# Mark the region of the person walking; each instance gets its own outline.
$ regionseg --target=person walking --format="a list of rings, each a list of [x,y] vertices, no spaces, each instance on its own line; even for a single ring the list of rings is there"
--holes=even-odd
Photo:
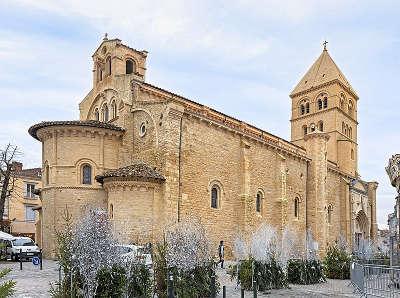
[[[224,265],[224,245],[222,240],[221,240],[218,248],[219,260],[220,258],[219,263],[221,263],[221,268],[225,268],[223,267]]]

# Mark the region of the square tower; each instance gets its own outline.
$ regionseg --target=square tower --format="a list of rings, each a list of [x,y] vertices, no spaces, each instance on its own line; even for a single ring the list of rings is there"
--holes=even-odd
[[[327,159],[335,164],[344,172],[354,177],[357,176],[357,158],[358,154],[357,145],[357,108],[358,96],[348,81],[330,56],[326,47],[326,43],[324,43],[324,48],[322,53],[303,77],[294,89],[290,95],[292,102],[291,129],[291,140],[294,144],[305,147],[305,136],[316,131],[322,131],[330,135],[327,148]]]

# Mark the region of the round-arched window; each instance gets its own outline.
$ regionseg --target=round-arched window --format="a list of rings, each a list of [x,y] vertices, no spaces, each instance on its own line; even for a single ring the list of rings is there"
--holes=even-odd
[[[298,218],[299,210],[299,202],[298,198],[295,198],[294,207],[294,215],[297,219]]]
[[[126,74],[131,74],[136,72],[136,71],[135,67],[136,69],[135,62],[131,59],[127,59],[126,62]]]
[[[215,209],[219,208],[219,193],[220,195],[219,187],[216,185],[214,185],[211,190],[211,208],[215,208]]]
[[[113,219],[113,212],[114,214],[113,204],[110,204],[110,208],[109,213],[110,219]]]
[[[92,184],[92,167],[88,164],[84,164],[82,167],[82,184]]]
[[[260,192],[258,192],[256,196],[256,212],[261,213],[262,209],[262,193]]]
[[[146,126],[146,125],[143,121],[143,123],[141,123],[139,133],[142,138],[146,133],[147,129]]]

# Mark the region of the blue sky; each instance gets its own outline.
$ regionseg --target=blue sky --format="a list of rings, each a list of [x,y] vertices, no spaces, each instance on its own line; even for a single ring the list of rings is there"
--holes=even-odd
[[[101,41],[104,33],[108,32],[110,38],[118,37],[127,45],[149,51],[146,81],[190,98],[259,127],[286,139],[290,138],[290,106],[289,93],[322,51],[322,40],[328,40],[328,51],[361,97],[358,108],[359,126],[359,169],[363,179],[378,181],[378,221],[381,227],[386,225],[387,214],[393,210],[395,191],[390,185],[384,169],[390,156],[395,153],[400,153],[399,120],[397,87],[400,82],[399,70],[400,66],[400,1],[254,1],[77,1],[41,1],[37,0],[15,1],[2,0],[0,4],[0,81],[1,115],[0,146],[10,142],[20,147],[26,167],[41,166],[41,145],[27,134],[28,127],[38,121],[77,119],[79,102],[92,87],[92,54]]]

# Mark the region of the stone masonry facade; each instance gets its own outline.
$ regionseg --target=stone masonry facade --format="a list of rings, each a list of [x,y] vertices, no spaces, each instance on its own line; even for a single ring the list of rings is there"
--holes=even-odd
[[[93,55],[93,88],[80,104],[80,120],[45,122],[32,126],[28,132],[43,144],[42,206],[41,215],[42,244],[46,256],[54,256],[55,232],[65,224],[63,217],[67,209],[75,222],[90,207],[100,207],[106,209],[117,233],[127,242],[143,243],[161,240],[165,228],[187,218],[198,217],[205,226],[213,245],[224,239],[229,256],[235,238],[239,235],[250,236],[263,222],[272,225],[279,231],[289,228],[303,238],[309,228],[319,245],[319,251],[323,255],[327,245],[334,243],[342,235],[355,250],[361,239],[375,239],[377,231],[376,216],[376,182],[364,182],[357,171],[357,108],[358,96],[325,50],[292,93],[292,140],[288,141],[196,102],[145,82],[147,52],[136,50],[125,45],[118,39],[104,39]]]

